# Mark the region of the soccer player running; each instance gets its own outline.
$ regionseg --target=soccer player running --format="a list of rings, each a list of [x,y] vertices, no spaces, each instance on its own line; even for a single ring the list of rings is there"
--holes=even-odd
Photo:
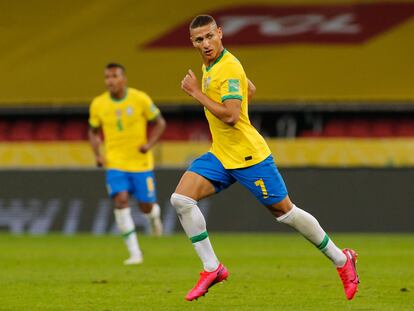
[[[203,62],[203,75],[201,89],[194,73],[190,70],[181,83],[181,88],[200,103],[204,108],[212,135],[212,146],[210,151],[195,160],[183,175],[171,198],[171,203],[175,207],[181,223],[202,262],[204,268],[197,283],[188,293],[185,298],[190,301],[206,294],[209,288],[215,284],[227,279],[228,272],[225,266],[219,262],[208,237],[205,220],[196,202],[221,191],[237,181],[247,188],[275,217],[277,221],[294,228],[313,244],[334,263],[342,281],[347,299],[352,299],[356,293],[359,280],[356,270],[356,253],[350,249],[340,250],[328,236],[313,216],[293,204],[289,198],[285,184],[275,164],[269,148],[263,138],[251,124],[248,115],[248,98],[252,96],[255,89],[253,84],[248,80],[241,64],[222,44],[222,31],[211,16],[201,15],[194,18],[189,27],[191,42],[201,55]]]
[[[159,110],[146,93],[133,88],[127,87],[127,80],[124,67],[120,64],[110,63],[105,68],[105,82],[107,91],[93,99],[90,108],[89,122],[90,126],[89,138],[96,160],[97,166],[106,168],[106,182],[109,195],[113,200],[115,209],[114,210],[116,224],[124,239],[130,255],[124,264],[129,265],[142,263],[143,259],[135,230],[135,226],[129,205],[129,194],[133,195],[138,202],[138,206],[150,222],[152,234],[156,236],[162,235],[162,224],[160,218],[160,208],[157,204],[155,182],[153,170],[154,162],[151,149],[159,139],[166,127],[166,123]],[[147,121],[154,123],[154,127],[147,141]],[[101,143],[100,128],[103,129],[105,153],[101,154]]]

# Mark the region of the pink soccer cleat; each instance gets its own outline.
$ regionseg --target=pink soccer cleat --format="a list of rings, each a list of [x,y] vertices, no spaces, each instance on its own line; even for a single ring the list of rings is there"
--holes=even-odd
[[[347,260],[344,266],[340,268],[337,268],[338,273],[342,281],[344,288],[345,294],[348,300],[352,300],[358,290],[359,279],[356,268],[357,256],[354,250],[348,249],[344,249],[343,252],[347,258]]]
[[[229,274],[227,268],[220,263],[218,267],[215,271],[211,272],[203,271],[200,273],[200,277],[197,283],[188,293],[185,298],[186,300],[191,301],[205,295],[210,287],[217,283],[221,282],[227,279]]]

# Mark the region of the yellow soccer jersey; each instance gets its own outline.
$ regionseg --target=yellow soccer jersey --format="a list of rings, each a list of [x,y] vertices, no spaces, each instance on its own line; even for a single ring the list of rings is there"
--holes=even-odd
[[[104,135],[104,140],[106,163],[107,169],[116,169],[131,172],[139,172],[152,170],[154,166],[153,156],[151,150],[144,154],[139,151],[139,147],[147,143],[147,121],[153,120],[159,115],[160,111],[153,103],[149,96],[145,93],[132,88],[128,88],[126,96],[122,99],[118,100],[112,99],[108,91],[93,99],[90,109],[89,123],[91,127],[97,128],[102,127]]]
[[[220,161],[226,169],[234,169],[248,167],[261,162],[271,154],[270,150],[264,139],[251,124],[248,115],[248,84],[246,75],[240,62],[229,52],[225,49],[217,60],[211,65],[207,67],[203,64],[202,92],[215,102],[221,103],[227,99],[238,99],[242,100],[240,117],[237,123],[233,126],[228,125],[220,120],[211,113],[208,109],[204,108],[212,136],[213,143],[210,150]]]

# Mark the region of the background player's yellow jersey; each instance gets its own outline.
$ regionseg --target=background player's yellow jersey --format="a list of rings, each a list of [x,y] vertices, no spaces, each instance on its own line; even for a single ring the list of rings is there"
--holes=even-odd
[[[220,120],[212,114],[209,110],[205,108],[205,112],[212,135],[213,142],[210,150],[220,161],[226,169],[233,169],[247,167],[259,163],[269,156],[271,152],[264,139],[251,124],[248,115],[248,84],[246,75],[242,66],[238,60],[229,52],[225,49],[216,61],[211,65],[207,67],[203,64],[202,92],[215,102],[221,103],[227,99],[238,99],[242,100],[240,117],[235,126],[228,125]]]
[[[108,91],[93,99],[90,110],[89,122],[90,126],[95,128],[102,127],[105,140],[104,144],[105,148],[106,166],[109,169],[117,169],[132,172],[138,172],[152,170],[154,166],[153,156],[151,150],[144,154],[139,151],[139,147],[147,143],[147,121],[153,120],[159,115],[160,111],[153,103],[149,96],[145,93],[132,88],[128,88],[126,96],[122,99],[118,100],[112,98]]]

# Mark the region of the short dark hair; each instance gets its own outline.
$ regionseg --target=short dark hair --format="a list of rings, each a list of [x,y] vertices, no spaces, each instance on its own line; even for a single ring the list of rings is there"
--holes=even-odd
[[[208,25],[211,23],[215,23],[217,24],[215,20],[212,16],[208,15],[199,15],[195,17],[190,24],[189,28],[192,29]]]
[[[120,68],[124,74],[125,70],[126,71],[124,66],[118,63],[108,63],[105,68],[106,69],[116,68]]]

